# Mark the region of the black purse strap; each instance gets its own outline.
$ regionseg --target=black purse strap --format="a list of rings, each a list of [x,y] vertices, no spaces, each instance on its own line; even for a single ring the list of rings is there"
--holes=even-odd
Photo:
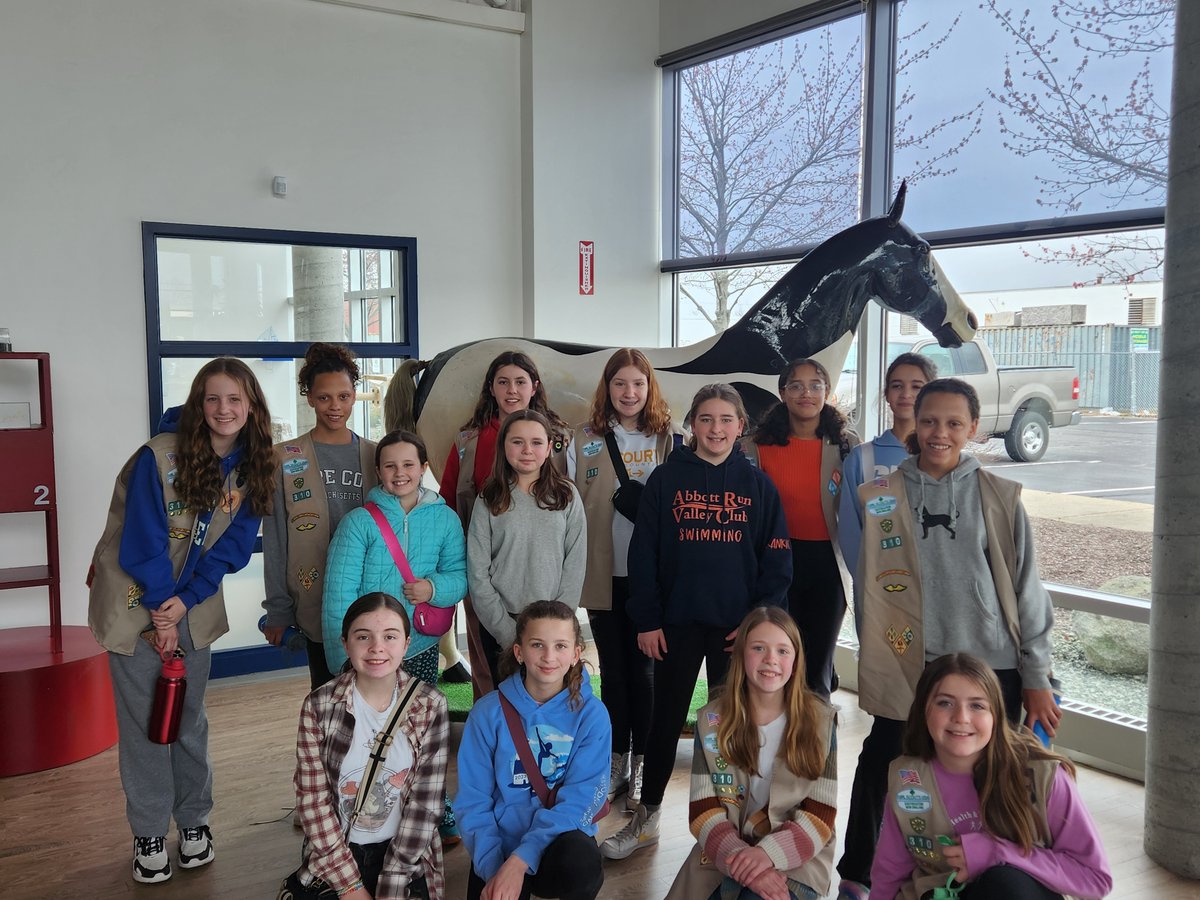
[[[398,724],[410,705],[420,682],[416,677],[412,677],[406,692],[393,708],[386,727],[375,736],[369,756],[369,762],[360,782],[353,809],[348,824],[352,826],[365,805],[377,773],[393,742]]]
[[[605,437],[605,441],[612,464],[615,470],[621,486],[624,487],[631,481],[618,448],[614,431],[610,430]]]

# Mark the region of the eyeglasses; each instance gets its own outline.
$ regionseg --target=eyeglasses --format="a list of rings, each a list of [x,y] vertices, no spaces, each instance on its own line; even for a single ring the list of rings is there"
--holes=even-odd
[[[798,395],[807,393],[816,395],[823,394],[827,388],[823,381],[815,381],[806,384],[798,381],[786,383],[784,390],[787,394]]]

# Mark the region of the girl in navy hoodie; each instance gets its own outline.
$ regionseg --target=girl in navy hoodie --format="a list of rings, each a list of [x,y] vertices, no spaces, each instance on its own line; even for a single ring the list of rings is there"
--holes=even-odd
[[[611,733],[607,710],[592,693],[582,662],[583,636],[574,610],[557,600],[528,604],[516,620],[516,640],[502,656],[499,687],[476,702],[466,723],[458,755],[459,792],[454,803],[471,861],[467,900],[517,900],[535,892],[538,897],[589,900],[596,897],[604,880],[595,838],[595,818],[607,799]],[[514,707],[530,753],[555,801],[549,809],[542,805],[519,758],[501,703],[502,696]]]
[[[660,809],[701,662],[705,662],[709,685],[721,683],[730,662],[727,647],[733,640],[740,622],[752,607],[766,605],[785,607],[792,574],[790,546],[780,496],[768,477],[746,459],[737,443],[748,421],[740,395],[728,384],[711,384],[697,392],[685,420],[693,435],[688,447],[679,448],[651,474],[643,495],[629,553],[630,596],[627,608],[637,630],[639,649],[655,660],[653,716],[645,760],[642,801],[629,824],[603,843],[601,853],[618,860],[658,841]]]

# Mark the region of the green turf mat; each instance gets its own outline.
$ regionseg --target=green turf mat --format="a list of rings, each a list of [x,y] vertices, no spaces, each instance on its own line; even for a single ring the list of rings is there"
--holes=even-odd
[[[450,684],[439,680],[438,686],[447,697],[451,721],[465,721],[472,704],[472,689],[470,683],[458,683]],[[707,682],[699,679],[693,692],[689,708],[685,730],[690,732],[695,728],[697,710],[707,702]],[[593,690],[598,696],[602,693],[599,675],[592,675],[590,680]]]

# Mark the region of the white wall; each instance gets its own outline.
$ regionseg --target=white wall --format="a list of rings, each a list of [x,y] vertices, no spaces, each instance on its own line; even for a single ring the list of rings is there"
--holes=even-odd
[[[644,0],[530,0],[528,30],[523,39],[524,130],[527,152],[525,174],[525,268],[528,331],[536,337],[600,344],[654,346],[670,343],[670,331],[661,328],[658,263],[662,255],[659,218],[661,186],[661,76],[655,65],[658,21],[657,4]],[[595,241],[595,295],[579,295],[579,240]]]
[[[521,302],[519,35],[298,0],[40,0],[36,3],[6,3],[0,35],[0,113],[5,125],[0,157],[0,324],[11,328],[16,349],[50,351],[53,368],[64,619],[70,625],[86,621],[85,568],[103,523],[115,471],[147,435],[145,329],[139,228],[142,220],[414,236],[418,241],[421,350],[427,354],[467,339],[519,331]],[[0,627],[46,622],[44,591],[0,594]],[[287,200],[271,197],[271,175],[288,176]],[[12,531],[0,530],[0,545],[11,546]],[[235,633],[223,644],[250,644]]]

